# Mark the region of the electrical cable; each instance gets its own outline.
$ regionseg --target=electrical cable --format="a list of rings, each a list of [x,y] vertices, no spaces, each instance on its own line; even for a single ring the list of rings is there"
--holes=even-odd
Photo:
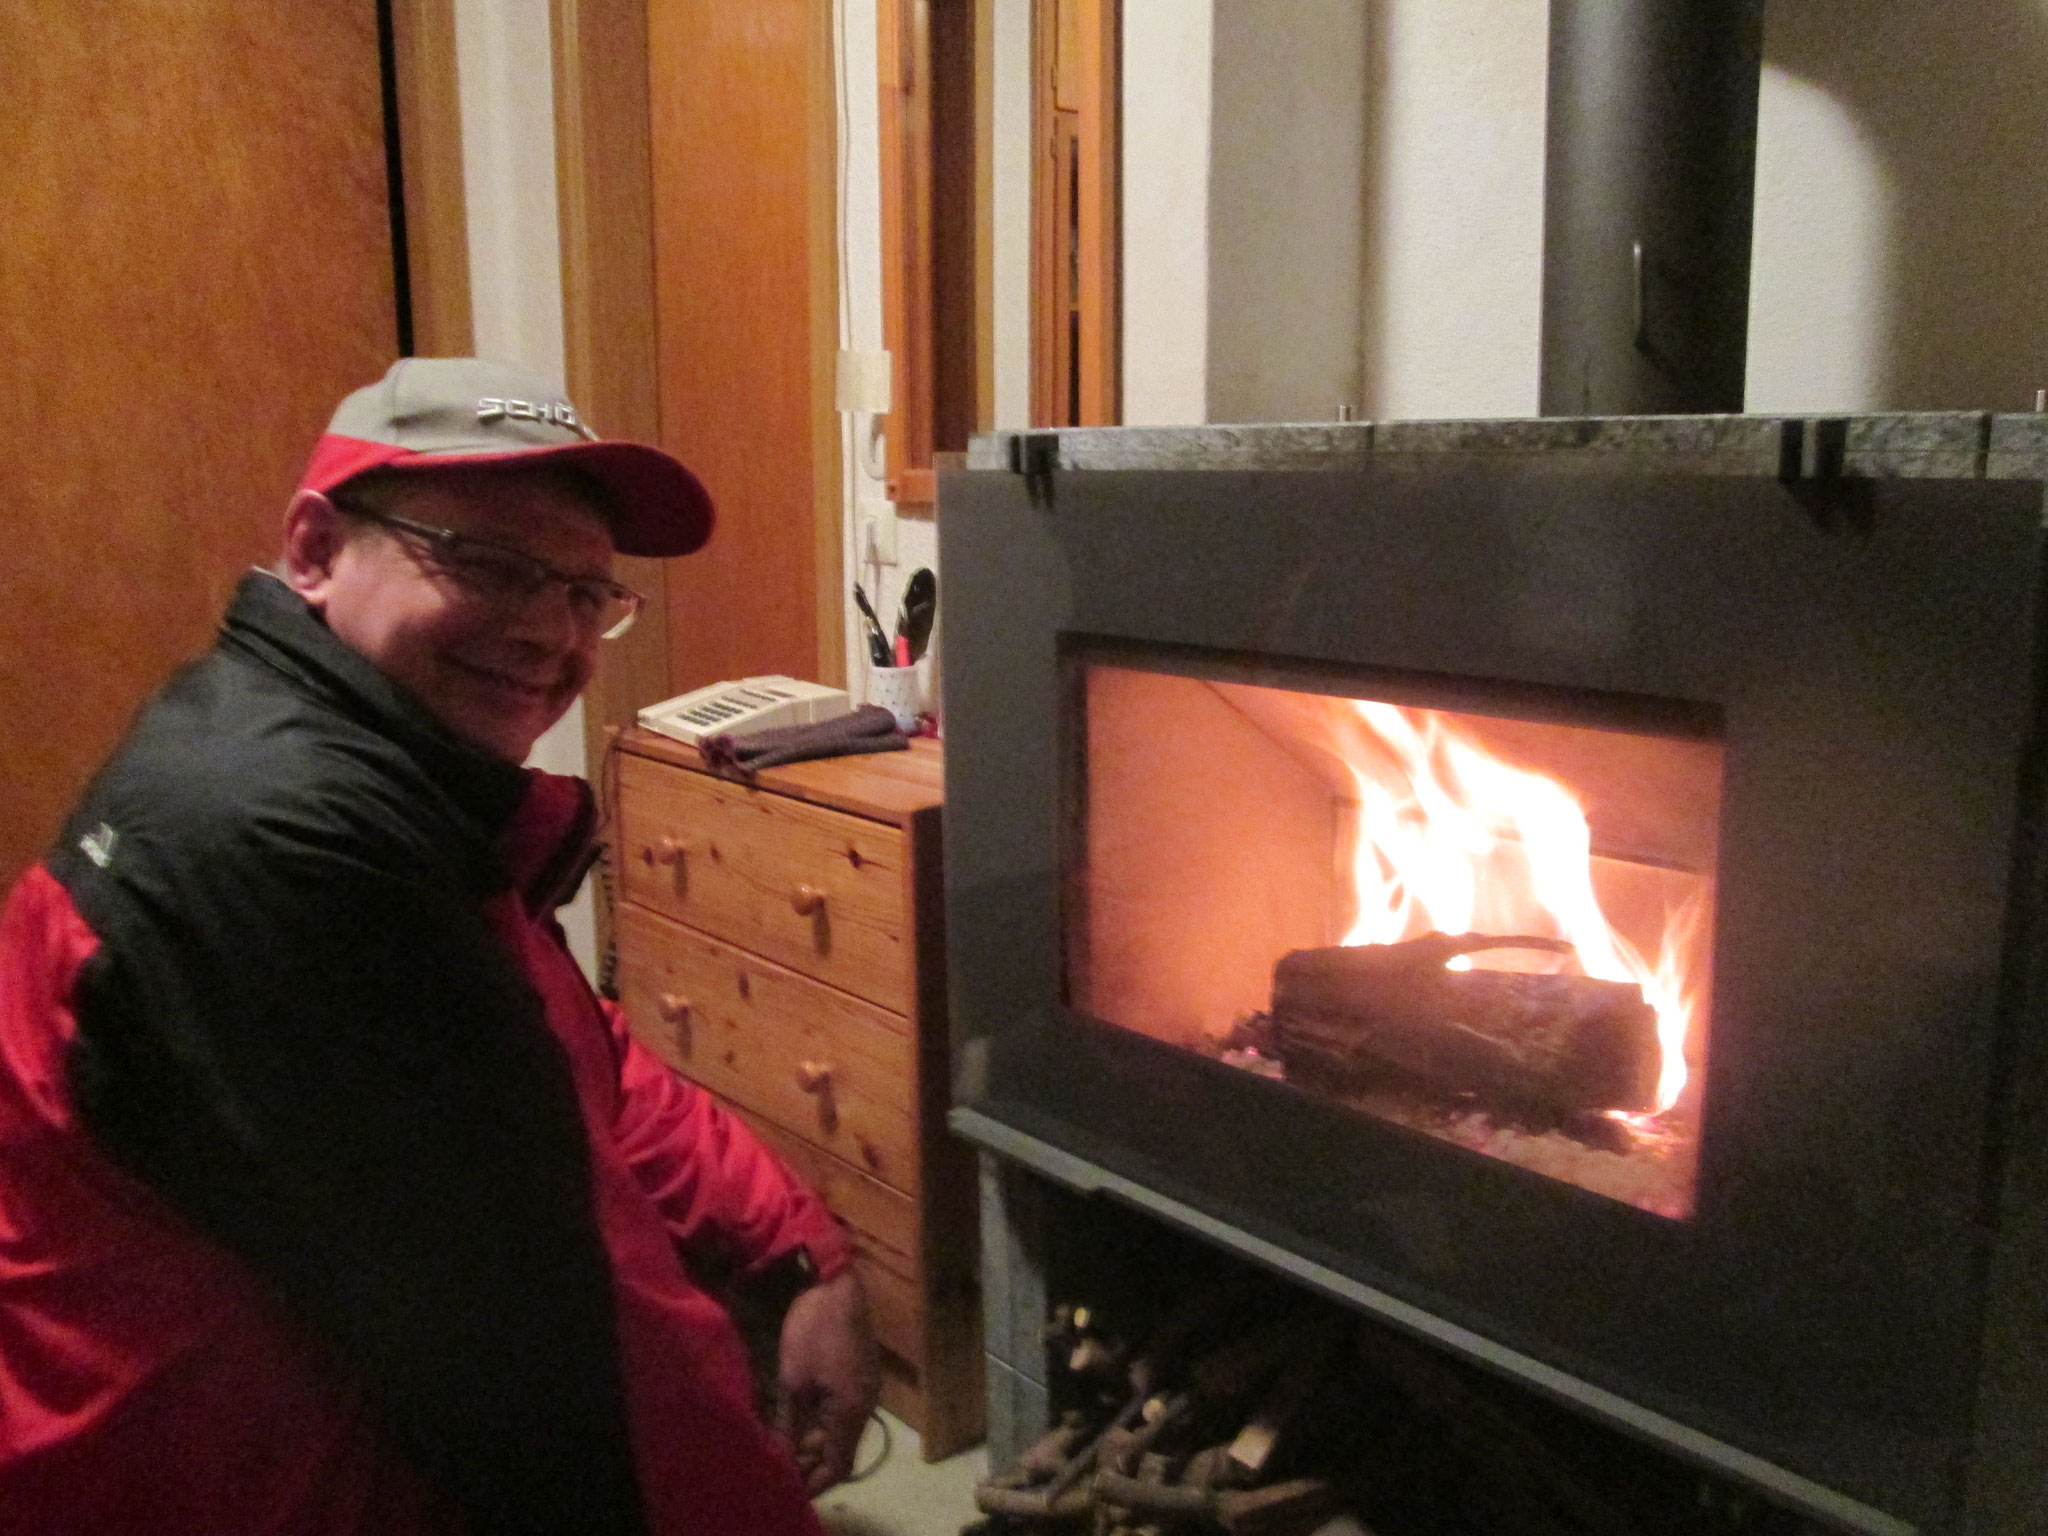
[[[893,1437],[888,1422],[879,1409],[871,1411],[868,1421],[881,1430],[881,1446],[873,1461],[864,1469],[856,1467],[842,1482],[842,1486],[862,1482],[873,1476],[888,1461],[893,1449]],[[863,1432],[863,1442],[867,1438]]]

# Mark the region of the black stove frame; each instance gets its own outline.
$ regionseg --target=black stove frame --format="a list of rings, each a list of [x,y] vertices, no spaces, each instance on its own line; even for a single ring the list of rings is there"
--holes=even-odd
[[[949,929],[959,1131],[1082,1188],[1104,1188],[1851,1530],[2035,1530],[2048,1462],[2048,1349],[2037,1295],[2048,1254],[2039,937],[2043,899],[2044,420],[1947,416],[1811,421],[1736,417],[993,435],[941,481]],[[1673,1222],[1409,1133],[1079,1015],[1061,1003],[1063,793],[1076,727],[1062,651],[1095,641],[1224,657],[1246,682],[1321,667],[1379,669],[1503,690],[1576,691],[1716,711],[1725,728],[1711,1051],[1696,1215]]]

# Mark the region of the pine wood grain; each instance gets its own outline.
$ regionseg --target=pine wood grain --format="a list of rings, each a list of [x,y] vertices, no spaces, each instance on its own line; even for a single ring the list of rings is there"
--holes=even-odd
[[[414,353],[421,356],[468,356],[474,349],[454,0],[394,0],[391,4]]]
[[[828,1204],[847,1223],[854,1242],[856,1268],[868,1297],[878,1340],[896,1360],[896,1369],[884,1371],[896,1378],[897,1395],[884,1398],[893,1413],[921,1426],[929,1416],[922,1384],[932,1355],[915,1256],[917,1209],[899,1193],[884,1188],[809,1143],[735,1106],[730,1106],[761,1139],[826,1198]],[[911,1252],[893,1245],[899,1236],[911,1244]]]
[[[918,1192],[919,1172],[912,1110],[913,1052],[899,1017],[629,904],[619,911],[618,934],[625,983],[621,995],[635,1030],[681,1073],[911,1196]]]
[[[928,738],[913,740],[908,750],[793,763],[764,770],[749,780],[757,788],[905,826],[920,813],[937,809],[944,801],[944,760],[942,743]],[[703,768],[703,756],[696,748],[635,726],[621,735],[620,751],[693,770]]]
[[[0,204],[7,212],[0,264],[0,352],[9,374],[12,414],[34,445],[0,459],[0,505],[7,509],[9,546],[0,564],[0,784],[0,887],[43,852],[87,776],[118,740],[135,708],[180,662],[205,648],[230,590],[248,566],[276,555],[281,513],[313,442],[342,394],[379,376],[397,350],[375,4],[188,0],[174,10],[96,0],[0,8]]]
[[[1039,426],[1113,425],[1120,416],[1120,193],[1118,120],[1120,0],[1034,0],[1033,109],[1032,422]]]
[[[553,48],[565,369],[568,390],[586,419],[604,436],[651,442],[660,436],[649,126],[648,21],[645,0],[554,0]],[[636,709],[671,696],[665,563],[653,559],[618,557],[616,577],[643,595],[643,608],[631,631],[601,649],[599,671],[585,697],[586,743],[592,763],[600,758],[605,728],[630,724]]]
[[[911,1007],[909,957],[911,934],[903,897],[906,849],[898,829],[704,776],[682,773],[628,755],[621,764],[623,890],[629,899],[902,1014]],[[823,898],[815,911],[799,912],[796,895],[806,888]]]
[[[857,1245],[875,1262],[890,1268],[907,1280],[916,1279],[919,1217],[916,1202],[808,1141],[735,1104],[727,1107],[815,1189],[852,1231]]]
[[[633,1026],[676,1067],[714,1092],[820,1191],[850,1229],[883,1344],[883,1403],[917,1429],[928,1460],[952,1454],[981,1438],[986,1414],[978,1287],[976,1182],[972,1155],[945,1128],[950,1072],[945,1000],[941,828],[944,759],[935,742],[918,742],[907,752],[811,762],[768,771],[750,786],[712,776],[693,749],[637,729],[621,734],[614,759],[616,858],[630,874],[638,849],[654,853],[678,806],[694,808],[699,866],[733,862],[709,860],[708,828],[730,813],[751,844],[815,849],[817,823],[841,833],[863,827],[896,843],[898,856],[881,875],[902,918],[901,999],[896,1007],[874,1007],[829,984],[817,956],[801,956],[789,968],[767,958],[751,940],[732,943],[658,912],[654,903],[684,894],[667,879],[630,878],[622,892],[620,974]],[[844,1026],[857,1032],[865,1050],[877,1044],[876,1030],[896,1032],[887,1065],[892,1106],[906,1111],[912,1177],[898,1179],[896,1147],[881,1150],[885,1184],[862,1146],[846,1147],[849,1112],[842,1103],[836,1129],[819,1121],[815,1104],[789,1105],[779,1068],[735,1084],[717,1073],[766,1060],[812,1060],[825,1058],[816,1042]],[[704,1069],[706,1028],[714,1041],[727,1038],[721,1017],[749,1039],[730,1064],[716,1048]],[[767,1007],[780,1018],[766,1024],[755,1018],[766,977],[778,983]],[[757,873],[775,861],[755,851],[738,859]],[[748,974],[751,997],[734,1002],[738,969]],[[861,1114],[869,1115],[868,1079],[862,1077]],[[692,1004],[682,1039],[680,1000]],[[687,886],[691,842],[681,838]],[[642,877],[659,867],[651,857],[639,861]],[[662,993],[671,995],[670,1019],[662,1019]]]
[[[1077,5],[1077,91],[1081,98],[1080,176],[1078,189],[1079,425],[1110,425],[1120,421],[1121,264],[1119,108],[1121,0],[1062,0]]]
[[[761,674],[827,676],[820,612],[837,612],[839,572],[823,557],[839,545],[840,492],[831,386],[837,315],[819,308],[834,293],[833,203],[828,0],[754,0],[731,5],[654,0],[647,7],[660,442],[697,470],[719,508],[719,528],[705,551],[666,566],[672,682],[678,692],[710,682]],[[843,643],[835,623],[828,638],[835,654]]]

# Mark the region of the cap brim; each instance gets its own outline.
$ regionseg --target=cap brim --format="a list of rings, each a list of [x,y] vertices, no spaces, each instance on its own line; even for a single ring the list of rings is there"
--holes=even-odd
[[[615,550],[625,555],[663,558],[690,554],[708,541],[716,519],[711,497],[694,474],[671,455],[647,445],[621,441],[581,442],[503,452],[420,453],[392,445],[331,434],[320,439],[299,488],[325,492],[370,469],[388,468],[409,473],[569,464],[588,474],[608,491],[613,505],[610,523]]]

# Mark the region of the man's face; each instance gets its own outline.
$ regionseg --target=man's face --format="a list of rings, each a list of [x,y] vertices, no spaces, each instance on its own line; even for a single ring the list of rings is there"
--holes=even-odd
[[[431,546],[399,531],[327,511],[340,527],[332,541],[303,556],[293,520],[301,516],[296,504],[286,530],[291,582],[323,616],[332,631],[410,693],[454,734],[480,749],[523,763],[539,736],[563,716],[593,674],[598,637],[575,619],[563,586],[553,583],[526,601],[483,601],[434,559]],[[420,474],[380,499],[375,511],[517,548],[567,576],[609,577],[612,546],[608,530],[590,503],[561,474],[502,472]]]

